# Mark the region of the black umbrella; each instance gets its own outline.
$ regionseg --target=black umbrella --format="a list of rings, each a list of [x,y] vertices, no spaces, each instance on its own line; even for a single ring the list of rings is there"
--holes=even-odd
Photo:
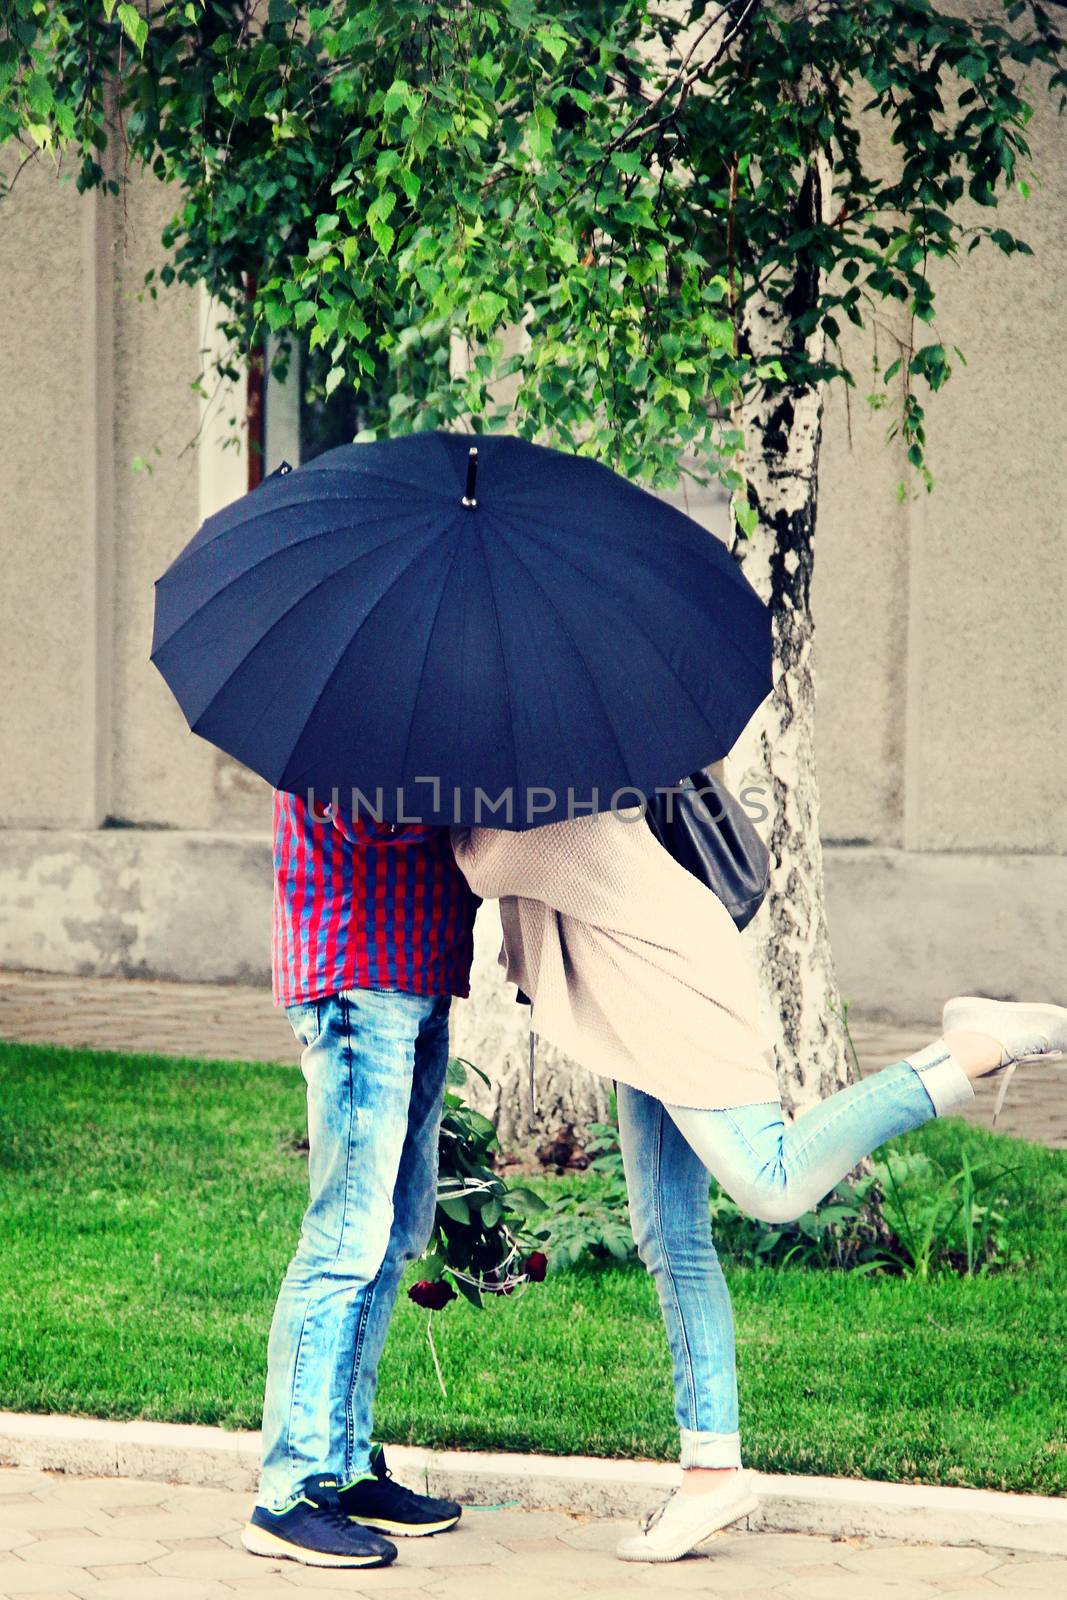
[[[157,583],[153,658],[194,730],[282,789],[351,801],[354,787],[384,817],[522,827],[627,802],[725,755],[771,686],[770,616],[722,543],[687,517],[593,461],[505,436],[425,432],[381,442],[340,446],[294,471],[280,472],[209,520]]]

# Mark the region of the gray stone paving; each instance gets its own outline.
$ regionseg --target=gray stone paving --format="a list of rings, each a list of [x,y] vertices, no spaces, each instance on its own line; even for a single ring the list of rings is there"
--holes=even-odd
[[[74,977],[0,971],[0,1039],[225,1059],[296,1062],[296,1049],[290,1028],[266,988],[170,983],[161,981]],[[997,1129],[1057,1148],[1067,1148],[1067,1068],[1025,1067],[1016,1074]],[[853,1021],[851,1030],[864,1073],[897,1059],[933,1035],[930,1022],[901,1025]],[[981,1091],[967,1119],[989,1127],[992,1113],[993,1091]]]
[[[749,1600],[935,1600],[939,1596],[993,1600],[1030,1600],[1067,1594],[1067,1559],[1007,1551],[783,1534],[723,1532],[683,1561],[667,1566],[622,1565],[611,1553],[627,1523],[511,1508],[468,1508],[458,1529],[435,1539],[399,1541],[400,1559],[389,1569],[361,1573],[306,1569],[289,1562],[255,1557],[242,1550],[238,1535],[252,1503],[249,1495],[122,1478],[72,1478],[63,1474],[0,1467],[0,1597],[32,1596],[40,1600],[220,1600],[293,1595],[305,1589],[402,1600],[562,1600],[594,1594],[638,1596],[651,1590],[742,1596]]]

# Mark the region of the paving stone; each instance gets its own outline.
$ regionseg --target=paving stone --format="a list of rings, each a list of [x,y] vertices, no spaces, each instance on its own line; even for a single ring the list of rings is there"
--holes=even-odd
[[[8,1495],[34,1491],[46,1485],[51,1481],[48,1474],[42,1471],[13,1467],[0,1467],[0,1502]]]
[[[218,1586],[179,1579],[159,1577],[151,1573],[142,1573],[135,1578],[121,1577],[103,1580],[92,1591],[92,1600],[211,1600],[220,1593]]]
[[[101,1518],[101,1513],[91,1504],[76,1506],[69,1503],[51,1504],[32,1497],[26,1505],[0,1507],[0,1530],[20,1530],[41,1531],[67,1529],[87,1529],[94,1531]]]
[[[166,1496],[159,1504],[159,1511],[177,1515],[226,1517],[243,1526],[249,1519],[255,1503],[254,1496],[246,1493],[188,1486],[177,1488],[169,1484],[166,1488]]]
[[[138,1514],[108,1517],[109,1529],[118,1537],[155,1540],[166,1543],[179,1541],[188,1546],[197,1540],[216,1539],[234,1532],[239,1536],[244,1520],[238,1523],[236,1519],[225,1514],[169,1513],[152,1508],[146,1512],[137,1508]],[[94,1523],[94,1531],[101,1532],[104,1518],[103,1513]]]
[[[510,1570],[502,1580],[501,1573],[487,1570],[481,1579],[475,1580],[465,1577],[444,1579],[438,1584],[429,1586],[423,1593],[432,1600],[575,1600],[590,1592],[576,1583],[553,1583],[546,1596],[545,1585],[539,1574],[517,1572],[513,1575]],[[374,1594],[368,1581],[363,1592],[369,1596]]]
[[[21,1549],[20,1554],[23,1560],[72,1567],[93,1567],[108,1564],[125,1563],[142,1564],[166,1554],[165,1548],[157,1542],[128,1540],[115,1536],[85,1534],[70,1538],[45,1537]]]
[[[855,1573],[842,1570],[835,1576],[802,1576],[791,1579],[786,1593],[794,1600],[848,1600],[896,1600],[929,1600],[938,1593],[932,1585],[913,1578],[897,1583],[866,1575],[859,1581]]]
[[[0,1526],[0,1552],[8,1552],[19,1546],[32,1542],[36,1538],[36,1534],[28,1528],[6,1527]]]
[[[814,1535],[767,1533],[726,1533],[700,1547],[706,1554],[714,1553],[716,1560],[738,1559],[776,1566],[781,1563],[796,1566],[809,1563],[836,1564],[842,1553],[854,1548],[844,1541]]]
[[[414,1572],[402,1566],[403,1548],[398,1562],[389,1567],[377,1569],[318,1569],[303,1566],[297,1563],[287,1563],[288,1570],[285,1576],[292,1589],[336,1591],[341,1588],[350,1593],[353,1585],[372,1593],[388,1593],[392,1597],[399,1592],[407,1594],[416,1593],[424,1596],[430,1583],[441,1581],[445,1575],[438,1570],[428,1569]],[[481,1572],[482,1568],[473,1568],[469,1571]]]
[[[405,1566],[418,1569],[429,1567],[447,1568],[456,1565],[484,1565],[508,1558],[510,1553],[504,1544],[464,1531],[461,1524],[456,1530],[433,1537],[399,1540],[398,1544]]]
[[[560,1536],[581,1526],[577,1519],[561,1513],[536,1510],[465,1508],[456,1532],[469,1531],[500,1542],[506,1542],[512,1538],[532,1538]]]
[[[936,1591],[938,1595],[952,1596],[954,1600],[978,1600],[981,1596],[988,1600],[1000,1600],[1004,1593],[1004,1588],[991,1582],[988,1574],[980,1576],[962,1574],[954,1576],[940,1577],[935,1582]],[[1016,1595],[1021,1591],[1015,1590]]]
[[[38,1491],[43,1503],[90,1503],[102,1509],[121,1504],[151,1505],[160,1503],[174,1492],[174,1486],[159,1482],[113,1477],[68,1478],[53,1480],[49,1486]]]
[[[999,1584],[986,1577],[973,1579],[973,1588],[951,1591],[939,1586],[937,1594],[954,1594],[957,1600],[970,1600],[971,1595],[983,1595],[985,1600],[1034,1600],[1035,1595],[1055,1596],[1059,1600],[1067,1591],[1067,1572],[1062,1572],[1055,1582],[1047,1588],[1022,1587],[1014,1583]]]
[[[216,1550],[176,1551],[164,1552],[151,1563],[152,1570],[160,1576],[225,1582],[231,1577],[243,1577],[252,1575],[258,1565],[260,1576],[290,1565],[286,1560],[256,1556],[242,1549],[235,1549],[220,1542]]]
[[[251,1595],[265,1597],[269,1595],[281,1596],[293,1600],[293,1588],[284,1575],[284,1569],[292,1563],[279,1563],[277,1572],[264,1572],[253,1569],[244,1577],[229,1575],[215,1586],[220,1596],[240,1595],[245,1600]]]
[[[72,1591],[38,1590],[33,1591],[34,1596],[34,1600],[79,1600]]]
[[[714,1594],[744,1594],[748,1600],[754,1595],[772,1592],[782,1580],[782,1574],[765,1565],[734,1560],[719,1564],[715,1558],[698,1552],[669,1564],[637,1563],[615,1563],[626,1571],[635,1573],[643,1590],[650,1588],[703,1592]]]
[[[1031,1593],[1046,1593],[1060,1597],[1067,1593],[1067,1560],[1043,1560],[1005,1564],[989,1574],[991,1583]]]
[[[508,1573],[509,1581],[511,1572],[523,1573],[536,1572],[538,1579],[555,1589],[556,1583],[580,1583],[585,1580],[620,1574],[620,1564],[615,1557],[593,1549],[577,1549],[557,1542],[557,1548],[526,1554],[514,1553]]]
[[[98,1588],[96,1580],[86,1573],[84,1568],[62,1568],[45,1564],[33,1564],[21,1562],[2,1568],[2,1583],[0,1593],[6,1599],[19,1595],[71,1592],[78,1596],[87,1595]]]
[[[630,1524],[622,1524],[617,1518],[612,1520],[597,1520],[561,1531],[558,1535],[558,1541],[577,1549],[589,1549],[613,1554],[616,1546]]]
[[[621,1576],[615,1576],[583,1580],[580,1586],[582,1592],[588,1594],[604,1593],[609,1595],[620,1593],[629,1596],[631,1600],[636,1596],[647,1596],[647,1588],[638,1583],[621,1562],[617,1564]]]
[[[848,1570],[880,1577],[889,1582],[895,1582],[902,1578],[911,1577],[927,1580],[959,1574],[981,1575],[994,1569],[999,1563],[996,1556],[975,1548],[935,1546],[895,1546],[875,1547],[862,1550],[843,1551],[838,1557],[838,1564]]]

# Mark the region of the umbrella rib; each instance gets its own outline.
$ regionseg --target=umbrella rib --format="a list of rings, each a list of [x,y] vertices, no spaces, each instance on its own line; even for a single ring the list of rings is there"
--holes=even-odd
[[[627,758],[611,717],[585,654],[574,638],[555,602],[532,570],[515,549],[505,533],[504,538],[513,557],[523,569],[535,586],[543,595],[559,621],[560,626],[575,653],[586,669],[589,681],[604,713],[606,723],[621,760],[623,769],[628,771]],[[497,512],[498,519],[504,518],[505,514]]]
[[[435,608],[431,624],[427,632],[425,648],[420,666],[413,703],[413,715],[409,720],[402,760],[399,769],[401,776],[405,773],[409,754],[414,723],[414,711],[417,707],[430,650],[433,635],[438,622],[445,593],[454,568],[461,541],[457,538],[454,542],[453,548]],[[458,516],[458,512],[451,523],[454,529]]]
[[[324,472],[329,471],[348,476],[353,476],[361,479],[372,478],[377,481],[391,484],[406,489],[419,489],[430,495],[442,498],[446,498],[446,491],[424,482],[402,478],[352,465],[317,469]],[[310,470],[314,470],[314,460],[307,464]],[[452,499],[452,491],[448,490],[447,497]]]
[[[713,731],[717,739],[722,740],[723,736],[721,732],[712,720],[705,707],[701,705],[687,685],[680,679],[670,664],[656,640],[650,636],[647,632],[631,615],[629,619],[631,625],[635,626],[641,635],[665,664],[671,674],[681,687],[701,717]],[[600,583],[582,568],[578,566],[572,561],[568,560],[564,554],[559,557],[574,571],[579,573],[604,593],[610,594],[610,590],[606,590],[604,585]],[[530,569],[516,553],[516,557],[524,567],[526,571],[530,573]],[[598,691],[598,696],[606,713],[606,707],[603,700]],[[508,518],[506,513],[498,513],[504,519]],[[509,543],[509,548],[513,548]],[[614,737],[614,728],[612,731]],[[616,744],[618,740],[616,736]]]
[[[479,543],[491,598],[499,645],[508,725],[513,753],[513,770],[517,780],[519,774],[519,760],[513,714],[512,699],[503,632],[493,578],[491,565],[486,547],[484,535],[479,526]]]
[[[561,547],[556,553],[557,558],[592,583],[604,593],[611,596],[612,591],[585,568],[581,566],[568,555],[565,549]],[[762,665],[754,660],[742,646],[731,640],[731,646],[755,671],[763,671]],[[635,623],[642,635],[653,647],[662,659],[666,659],[658,644],[640,625]],[[543,523],[538,524],[558,533],[562,532],[558,525]],[[513,520],[517,520],[514,515],[503,511],[496,511],[497,516],[507,519],[510,515]],[[686,690],[693,703],[704,714],[703,709],[688,690]],[[754,591],[750,591],[751,597],[760,600]],[[721,569],[715,568],[718,575]],[[709,539],[715,536],[708,534]]]
[[[730,582],[741,586],[747,593],[752,587],[739,563],[732,557],[725,569],[713,564],[713,569],[717,575],[727,578]],[[522,519],[560,535],[564,533],[558,522],[537,516],[525,510],[511,511],[512,516],[521,514]],[[671,529],[669,519],[665,519],[662,525],[657,527],[657,534],[688,550],[682,534]],[[716,539],[715,535],[704,529],[691,518],[685,519],[709,539]],[[663,502],[655,501],[655,497],[649,496],[658,505],[662,505],[666,511],[674,511],[675,508],[667,506]]]
[[[315,698],[305,718],[305,726],[298,735],[287,755],[282,768],[283,772],[290,762],[301,737],[328,688],[330,680],[340,661],[351,647],[354,640],[354,635],[345,646]],[[381,593],[362,620],[360,626],[364,626],[369,619],[406,574],[416,558],[414,554],[410,559]],[[256,727],[265,712],[250,726]]]
[[[273,621],[268,629],[262,634],[257,642],[257,648],[264,642],[283,620],[326,584],[332,581],[358,563],[363,557],[362,553],[317,582]],[[237,672],[247,663],[248,655],[227,674],[198,715],[195,723],[189,725],[192,731],[197,732],[197,726]],[[413,554],[410,559],[384,590],[363,618],[364,623],[406,573],[415,559]],[[271,707],[269,701],[259,715],[245,730],[246,734],[258,726]],[[321,699],[327,685],[324,684],[311,708],[312,713]],[[286,758],[286,765],[292,754],[292,748]],[[349,648],[352,642],[350,639],[344,650]],[[279,687],[272,699],[281,691]],[[311,648],[319,641],[313,641]],[[299,735],[293,746],[299,742]]]
[[[279,547],[269,552],[252,566],[237,574],[212,592],[211,597],[153,649],[150,659],[154,660],[157,653],[175,640],[214,601],[247,578],[250,572],[260,570],[270,562],[296,548],[306,548],[307,544],[345,532],[356,524],[347,524],[321,531],[295,543]],[[358,554],[340,567],[335,568],[276,618],[272,627],[286,616],[310,594],[341,572],[346,571],[363,559],[376,554],[410,536],[408,529]]]
[[[282,505],[272,506],[216,532],[194,549],[188,547],[180,553],[160,579],[156,580],[157,584],[187,561],[193,559],[203,551],[209,549],[218,539],[239,531],[243,536],[251,526],[265,518],[279,515],[281,513],[308,508],[309,505],[334,502],[343,503],[351,499],[351,495],[317,495],[314,501],[294,500]],[[340,528],[325,530],[327,532],[341,531],[358,525],[354,523],[341,524]],[[281,548],[290,549],[301,543],[309,542],[310,539],[319,535],[310,535],[308,541],[296,539],[292,544]]]

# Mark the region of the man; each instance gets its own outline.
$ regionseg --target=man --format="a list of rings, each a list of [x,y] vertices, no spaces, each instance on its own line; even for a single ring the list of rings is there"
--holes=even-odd
[[[460,1519],[459,1504],[413,1493],[393,1481],[370,1434],[378,1365],[403,1268],[425,1249],[433,1224],[451,997],[468,995],[476,899],[457,867],[446,828],[382,823],[278,791],[274,797],[273,991],[303,1047],[301,1067],[307,1084],[310,1202],[278,1298],[269,1337],[259,1500],[241,1538],[246,1550],[316,1566],[382,1566],[395,1560],[397,1547],[382,1535],[425,1535],[446,1531]]]

